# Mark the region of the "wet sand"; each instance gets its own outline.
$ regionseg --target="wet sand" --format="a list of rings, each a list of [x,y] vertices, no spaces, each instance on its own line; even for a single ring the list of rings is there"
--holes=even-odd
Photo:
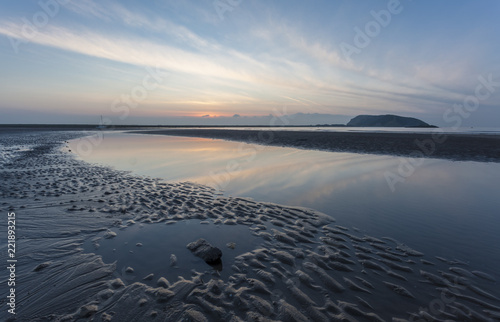
[[[497,282],[499,277],[486,274],[465,259],[439,258],[418,251],[418,245],[407,245],[388,236],[373,236],[311,209],[292,207],[234,197],[222,197],[209,188],[191,183],[165,183],[153,178],[139,177],[105,167],[83,163],[73,158],[64,146],[67,140],[79,137],[82,132],[12,132],[0,135],[2,145],[0,203],[2,213],[15,211],[17,222],[16,318],[20,321],[84,321],[135,321],[152,319],[163,321],[377,321],[455,320],[493,321],[500,316],[500,303]],[[210,266],[194,255],[184,256],[186,244],[163,254],[171,262],[162,275],[161,269],[148,275],[148,257],[130,263],[123,272],[117,270],[118,263],[108,261],[99,252],[99,246],[92,250],[85,246],[88,242],[105,247],[111,240],[141,224],[146,234],[148,227],[166,227],[193,220],[207,229],[238,226],[247,228],[251,237],[251,250],[240,248],[238,239],[222,248],[222,269]],[[156,246],[130,239],[136,255]],[[182,276],[175,278],[167,271],[175,266],[183,267]],[[4,296],[1,301],[0,319],[7,320],[6,301]],[[158,247],[171,243],[166,233],[158,241]],[[1,270],[0,281],[5,286],[8,272]],[[1,230],[5,231],[6,221],[1,221]],[[213,237],[208,242],[214,244],[218,241]],[[6,246],[2,244],[2,252],[6,254]]]
[[[211,138],[245,142],[250,143],[320,150],[336,152],[346,152],[370,154],[386,154],[414,158],[422,157],[462,161],[475,161],[500,162],[500,135],[472,134],[406,133],[377,133],[355,132],[284,131],[262,130],[264,131],[250,130],[201,129],[169,129],[140,131],[135,133],[168,135]]]

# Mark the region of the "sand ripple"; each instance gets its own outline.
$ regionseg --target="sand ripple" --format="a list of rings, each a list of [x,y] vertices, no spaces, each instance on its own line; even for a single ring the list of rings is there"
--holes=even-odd
[[[500,303],[496,276],[477,270],[473,263],[468,266],[462,260],[441,258],[436,263],[432,257],[391,238],[375,238],[355,229],[335,224],[333,219],[314,210],[259,202],[247,199],[218,196],[210,188],[187,182],[170,184],[74,160],[59,148],[65,141],[83,134],[73,132],[47,132],[42,135],[35,133],[12,135],[0,135],[0,142],[5,151],[15,151],[2,159],[0,196],[2,211],[15,211],[19,217],[18,321],[67,321],[91,319],[95,321],[137,321],[153,319],[164,321],[358,321],[454,320],[491,321],[500,318]],[[218,271],[208,266],[203,270],[193,268],[189,277],[179,277],[174,280],[152,274],[141,276],[135,283],[122,279],[114,263],[106,263],[98,253],[99,245],[119,236],[120,232],[138,224],[149,225],[175,223],[186,220],[199,220],[206,228],[217,224],[221,227],[246,226],[258,245],[236,256],[229,262],[222,258],[228,277],[222,277]],[[174,270],[182,259],[173,253],[165,254]],[[237,252],[241,241],[235,240],[221,252]],[[91,239],[96,249],[95,253],[84,251],[83,244]],[[136,244],[134,252],[142,252],[145,246]],[[128,274],[137,274],[132,263]],[[2,271],[1,282],[6,283],[6,273]],[[6,312],[2,310],[0,318],[6,320]]]

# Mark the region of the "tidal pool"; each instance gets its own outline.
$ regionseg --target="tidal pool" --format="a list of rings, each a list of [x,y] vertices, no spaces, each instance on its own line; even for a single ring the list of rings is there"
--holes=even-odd
[[[96,253],[103,256],[104,261],[108,263],[116,262],[116,271],[122,280],[130,282],[140,282],[155,285],[159,277],[164,277],[171,281],[176,281],[179,275],[187,279],[191,278],[191,271],[194,269],[199,272],[218,275],[225,279],[232,273],[231,266],[236,256],[252,250],[264,240],[252,235],[248,226],[230,225],[216,225],[212,223],[200,224],[200,220],[183,220],[168,225],[163,222],[154,224],[142,224],[138,223],[130,225],[125,228],[115,228],[111,230],[117,236],[110,238],[105,238],[105,232],[100,233],[94,239],[84,242],[84,249],[88,252]],[[187,244],[200,238],[206,239],[211,245],[219,248],[222,252],[221,265],[214,267],[207,264],[201,259],[195,256],[186,248]],[[155,274],[149,281],[143,279],[150,274]],[[133,268],[133,272],[126,272],[129,267]],[[235,243],[229,248],[228,243]],[[175,255],[173,263],[171,255]]]
[[[340,225],[356,228],[371,235],[392,237],[433,256],[440,256],[473,262],[477,268],[496,276],[500,264],[500,164],[476,162],[458,162],[425,158],[403,181],[395,183],[392,190],[387,180],[387,171],[395,173],[407,171],[404,159],[395,156],[324,152],[281,147],[264,146],[210,139],[104,132],[103,140],[85,150],[81,150],[81,139],[70,142],[70,148],[86,161],[110,166],[140,175],[162,178],[168,182],[190,181],[214,187],[227,195],[253,198],[257,201],[267,201],[286,205],[310,207],[334,217]]]

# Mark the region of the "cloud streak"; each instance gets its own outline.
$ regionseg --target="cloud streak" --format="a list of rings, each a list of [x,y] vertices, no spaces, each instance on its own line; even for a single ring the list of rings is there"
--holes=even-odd
[[[36,63],[37,52],[51,52],[90,64],[91,59],[98,59],[101,64],[117,70],[115,79],[108,78],[113,87],[131,86],[120,77],[119,69],[124,74],[138,74],[137,70],[147,66],[168,75],[168,83],[162,84],[144,105],[144,113],[163,110],[167,113],[191,113],[198,109],[201,115],[211,109],[228,114],[248,114],[249,109],[258,114],[273,106],[289,105],[292,112],[327,112],[339,114],[381,112],[395,113],[399,112],[437,114],[454,101],[460,101],[474,85],[476,77],[489,68],[488,64],[500,62],[487,51],[498,48],[485,42],[493,23],[488,21],[488,30],[483,34],[477,30],[464,35],[464,43],[448,43],[445,48],[433,34],[446,35],[446,27],[441,21],[434,21],[444,30],[440,32],[428,30],[409,44],[399,33],[401,29],[407,31],[419,17],[414,13],[422,4],[410,4],[362,54],[352,61],[346,61],[340,53],[339,43],[353,37],[353,27],[363,24],[363,19],[370,19],[371,2],[364,3],[366,15],[351,8],[349,3],[336,6],[341,8],[331,17],[297,2],[298,8],[313,16],[298,22],[293,18],[303,16],[298,12],[293,12],[293,2],[285,8],[277,4],[269,5],[263,2],[244,3],[221,22],[211,6],[191,1],[182,4],[167,2],[136,6],[115,1],[96,2],[89,0],[67,2],[64,9],[32,38],[25,53],[33,62],[34,68],[41,68]],[[5,39],[24,39],[22,31],[24,21],[8,10],[0,14],[0,34]],[[100,77],[97,70],[88,70],[86,77],[96,79]],[[83,88],[75,96],[82,100],[90,88]],[[493,105],[500,100],[494,97],[484,105]],[[57,101],[57,89],[53,88],[53,102]],[[325,8],[336,7],[324,2]],[[324,26],[324,30],[314,30],[319,26]],[[5,44],[0,50],[7,51]],[[22,7],[21,3],[11,5]]]

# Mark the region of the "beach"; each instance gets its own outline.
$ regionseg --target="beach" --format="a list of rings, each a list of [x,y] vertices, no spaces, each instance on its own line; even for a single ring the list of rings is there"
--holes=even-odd
[[[0,251],[0,322],[139,322],[143,321],[204,322],[355,322],[500,321],[500,62],[498,52],[500,2],[446,1],[253,1],[231,0],[199,1],[80,1],[42,0],[38,1],[3,1],[0,12],[0,71]]]
[[[96,132],[19,130],[1,133],[2,159],[0,196],[2,213],[16,213],[15,299],[16,317],[18,321],[130,321],[148,318],[164,321],[378,321],[456,320],[493,321],[500,318],[500,301],[496,283],[498,277],[487,273],[465,259],[437,257],[420,252],[417,246],[386,236],[372,236],[314,209],[275,204],[237,196],[222,196],[213,188],[190,182],[167,183],[156,178],[145,177],[76,159],[67,146],[67,141]],[[334,151],[383,154],[416,157],[415,151],[421,151],[425,157],[461,160],[499,162],[499,137],[484,135],[448,135],[445,141],[430,134],[354,133],[327,133],[280,131],[262,132],[196,129],[147,131],[141,133],[217,138],[255,143]],[[221,265],[208,265],[185,246],[203,237],[222,251]],[[117,261],[109,261],[98,253],[107,247],[113,254],[125,250]],[[426,153],[414,141],[424,142],[435,142],[434,152]],[[9,279],[5,269],[0,276],[3,286]],[[158,267],[155,257],[164,257],[166,263]],[[176,242],[171,240],[174,230],[180,231]],[[2,231],[6,231],[7,221],[1,221]],[[3,309],[0,318],[11,317]],[[2,298],[1,304],[6,307],[8,298]],[[2,252],[7,253],[7,246],[2,244]],[[128,235],[125,245],[120,237]]]

